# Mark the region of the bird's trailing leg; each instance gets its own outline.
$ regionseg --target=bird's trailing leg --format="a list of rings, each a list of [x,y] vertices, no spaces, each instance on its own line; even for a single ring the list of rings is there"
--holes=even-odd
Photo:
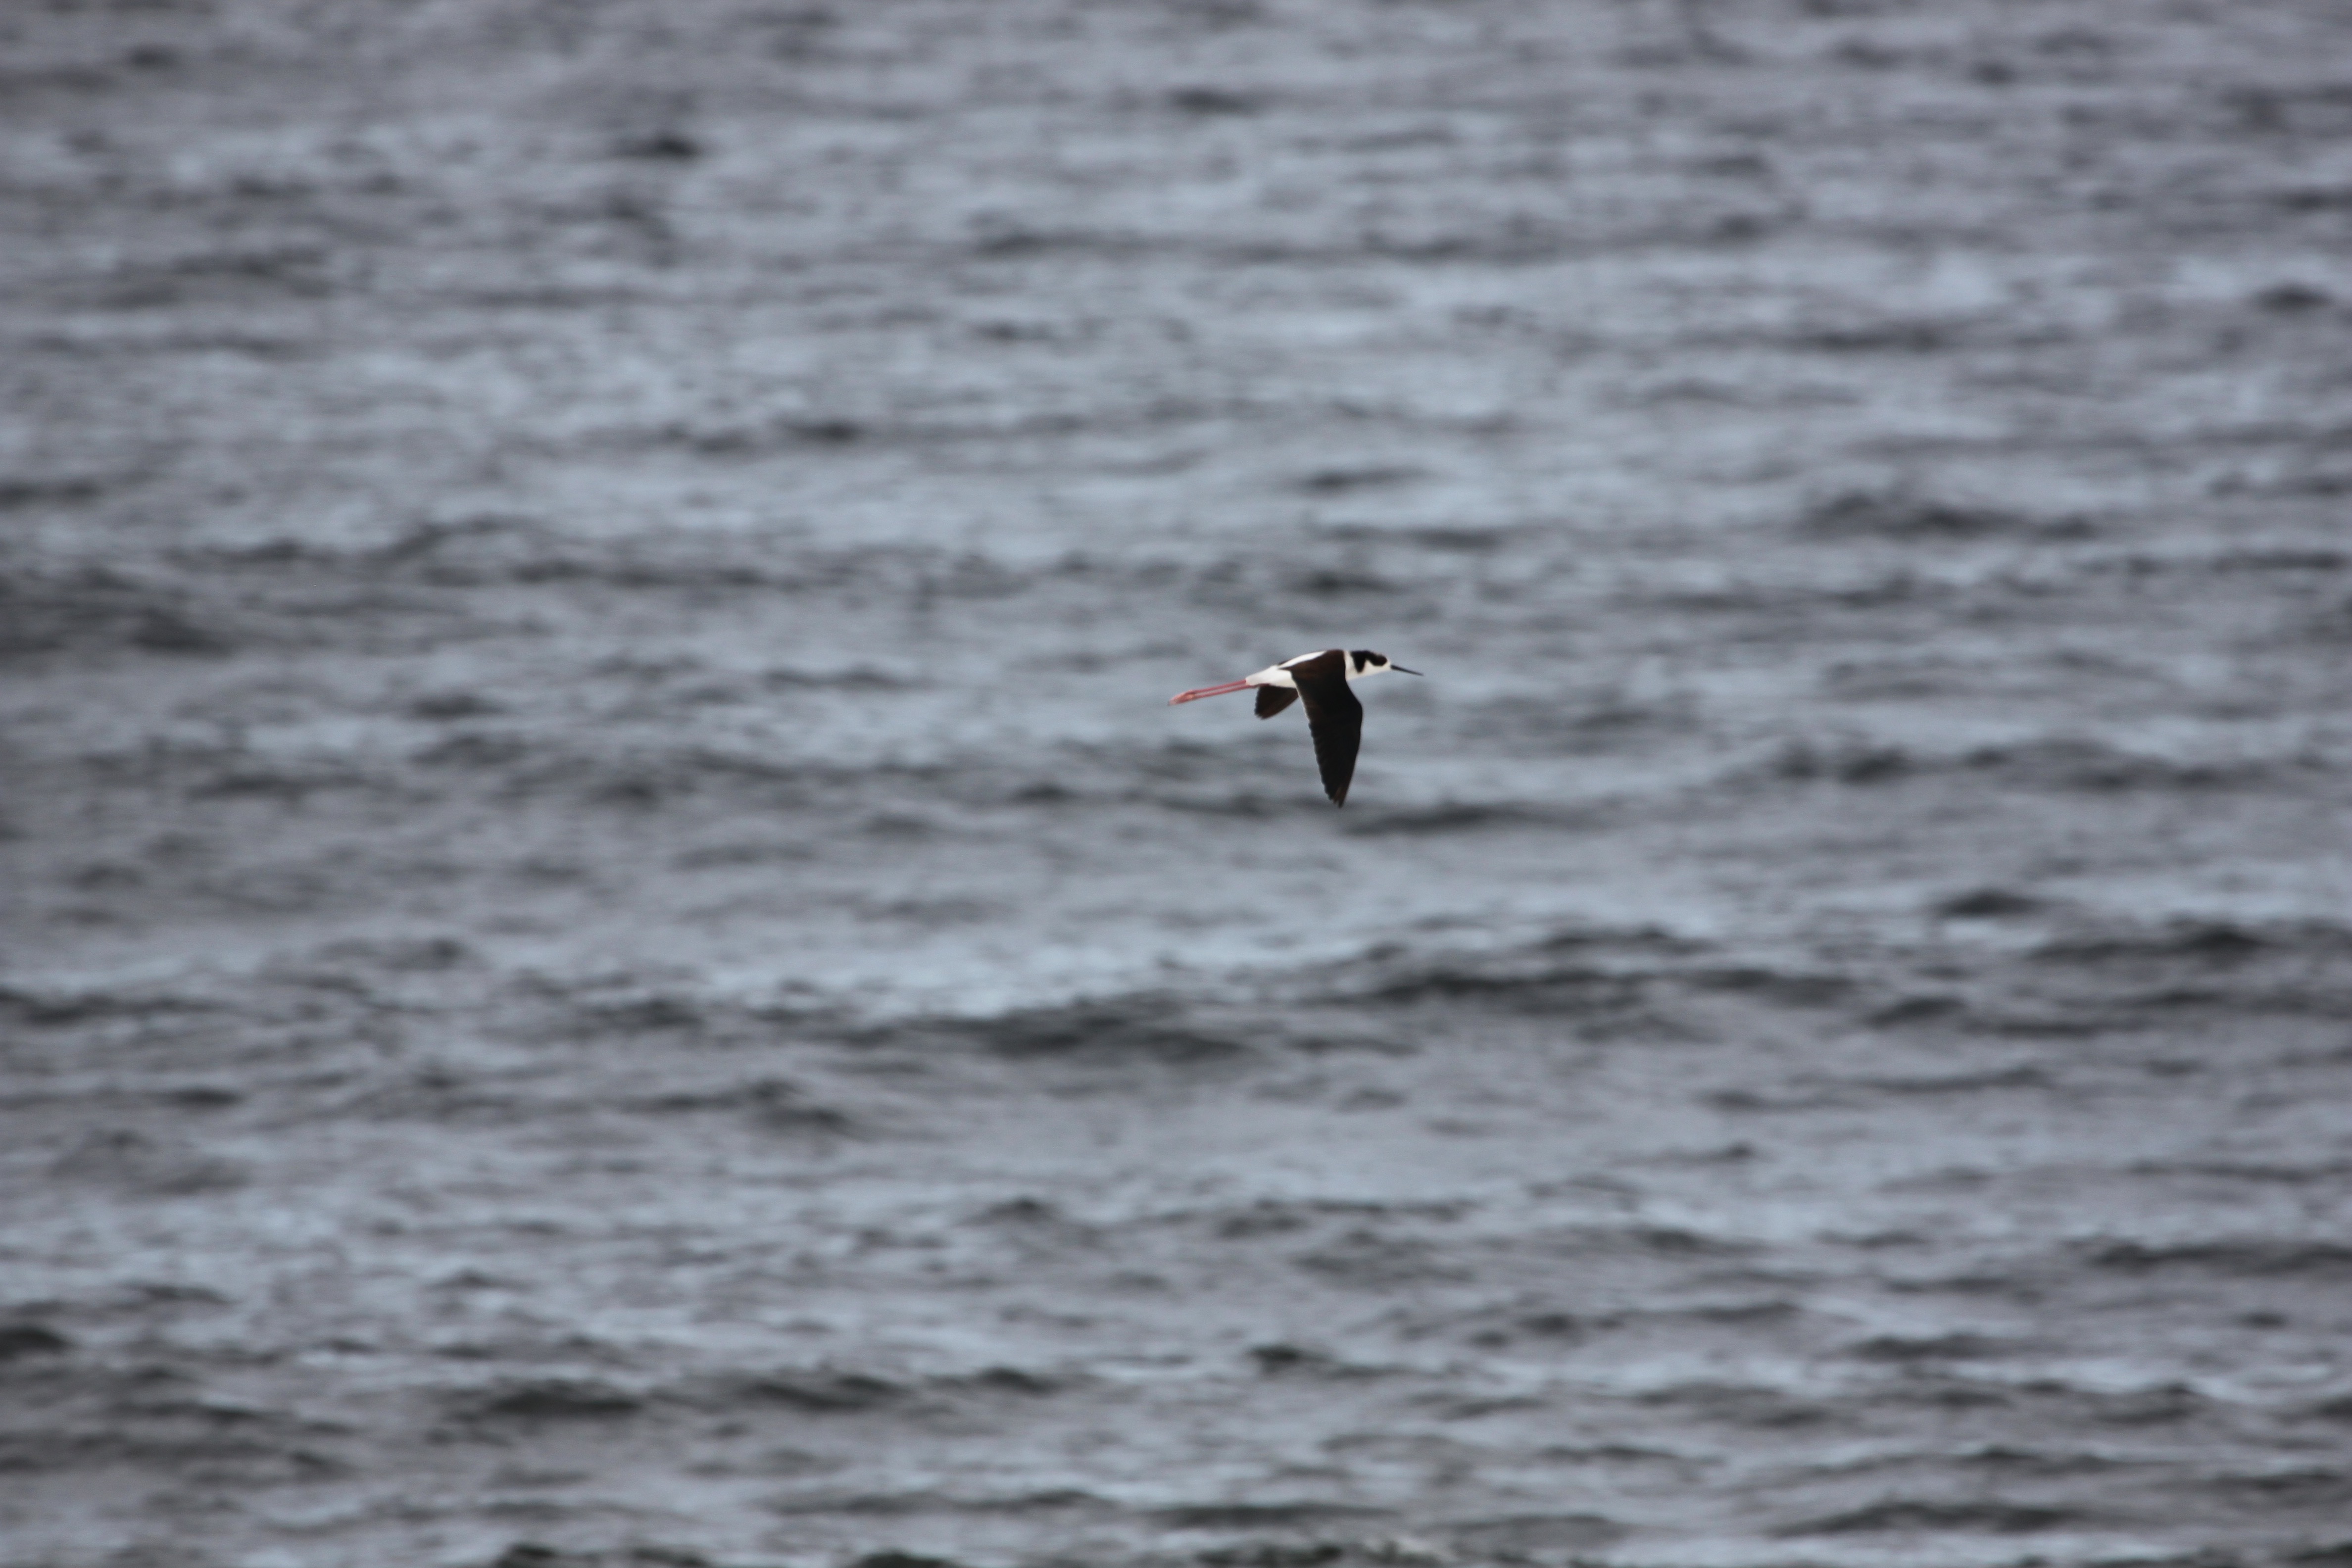
[[[1170,700],[1170,706],[1210,697],[1247,689],[1253,683],[1244,679],[1216,685],[1181,692]]]

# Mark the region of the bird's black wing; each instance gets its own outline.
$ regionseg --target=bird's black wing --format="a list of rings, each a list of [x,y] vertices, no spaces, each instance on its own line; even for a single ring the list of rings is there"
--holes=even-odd
[[[1362,706],[1350,690],[1346,673],[1346,653],[1333,648],[1304,663],[1289,667],[1307,710],[1322,782],[1334,805],[1344,805],[1360,745]]]
[[[1284,710],[1297,700],[1298,693],[1293,689],[1268,685],[1257,687],[1255,700],[1255,716],[1262,720],[1270,719]]]

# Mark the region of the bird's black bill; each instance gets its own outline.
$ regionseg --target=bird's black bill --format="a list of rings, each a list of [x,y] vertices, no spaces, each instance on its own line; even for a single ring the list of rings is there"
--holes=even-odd
[[[1387,668],[1393,672],[1419,676],[1423,673],[1391,664]]]

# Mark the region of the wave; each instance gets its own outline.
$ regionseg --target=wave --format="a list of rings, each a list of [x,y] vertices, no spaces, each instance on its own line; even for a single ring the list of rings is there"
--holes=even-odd
[[[235,1190],[247,1184],[251,1175],[245,1163],[208,1153],[184,1137],[116,1128],[90,1131],[48,1166],[51,1177],[59,1181],[89,1183],[142,1196],[176,1197]]]
[[[1775,1533],[1786,1538],[1867,1533],[1940,1534],[1956,1533],[2032,1534],[2067,1529],[2081,1529],[2113,1522],[2100,1512],[2074,1507],[1971,1499],[1927,1500],[1890,1500],[1780,1527]]]
[[[1301,1378],[1312,1380],[1350,1382],[1390,1376],[1391,1369],[1347,1362],[1329,1353],[1284,1342],[1252,1345],[1247,1355],[1260,1375],[1270,1378]]]
[[[1517,972],[1485,967],[1468,962],[1429,965],[1381,982],[1364,998],[1379,1004],[1483,1007],[1525,1015],[1577,1018],[1580,1030],[1593,1037],[1687,1039],[1695,1037],[1687,1026],[1651,1001],[1652,977],[1565,964]]]
[[[1165,996],[1136,995],[1113,1003],[1087,1003],[1016,1010],[989,1017],[920,1019],[853,1032],[852,1042],[866,1046],[932,1046],[977,1050],[1011,1060],[1111,1065],[1136,1060],[1183,1067],[1225,1066],[1259,1054],[1262,1046],[1255,1039],[1185,1022],[1182,1007]]]
[[[2336,1160],[2298,1163],[2284,1162],[2186,1160],[2138,1162],[2127,1168],[2132,1175],[2183,1175],[2212,1180],[2289,1185],[2319,1184],[2352,1178],[2352,1160]]]
[[[19,1024],[36,1027],[66,1027],[115,1020],[142,1021],[226,1014],[233,1005],[225,999],[146,990],[46,989],[17,984],[0,984],[0,1012]]]
[[[835,1139],[864,1137],[871,1131],[862,1119],[839,1107],[816,1099],[805,1087],[786,1079],[768,1076],[715,1089],[670,1092],[632,1101],[629,1108],[659,1115],[721,1110],[743,1115],[762,1131],[792,1137]]]
[[[2129,925],[2081,933],[2044,943],[2032,956],[2044,963],[2092,966],[2151,963],[2168,965],[2185,960],[2204,965],[2227,967],[2273,954],[2352,960],[2352,928],[2324,921],[2242,923],[2232,921],[2183,917],[2151,925]]]
[[[65,571],[25,567],[0,572],[0,662],[68,654],[85,656],[125,651],[173,658],[218,658],[236,651],[241,642],[186,587],[151,583],[103,566],[87,565]]]
[[[1673,1005],[1678,999],[1697,1004],[1724,995],[1799,1011],[1832,1008],[1851,1002],[1865,990],[1859,977],[1832,971],[1774,963],[1708,962],[1708,948],[1654,931],[1570,932],[1494,954],[1465,954],[1406,964],[1391,958],[1368,961],[1369,978],[1331,991],[1328,999],[1392,1005],[1468,1005],[1535,1015],[1574,1016],[1591,1037],[1689,1041],[1705,1036],[1694,1019]]]
[[[1832,1426],[1849,1421],[1852,1414],[1836,1405],[1801,1397],[1778,1389],[1759,1385],[1706,1381],[1694,1381],[1649,1391],[1635,1397],[1638,1404],[1667,1409],[1699,1419],[1735,1426],[1776,1431]]]
[[[1931,907],[1934,913],[1945,919],[1993,921],[2027,918],[2043,911],[2048,906],[2042,900],[1996,886],[1984,886],[1941,899]]]
[[[2079,1251],[2083,1261],[2093,1268],[2135,1275],[2178,1270],[2265,1279],[2302,1277],[2330,1279],[2352,1276],[2352,1245],[2324,1239],[2256,1237],[2158,1244],[2122,1239],[2087,1244]]]
[[[40,1322],[22,1321],[0,1324],[0,1365],[30,1356],[65,1355],[74,1348],[74,1342],[68,1336]]]
[[[450,1397],[445,1404],[448,1416],[461,1425],[546,1424],[587,1421],[603,1422],[635,1416],[646,1408],[645,1399],[605,1382],[576,1377],[504,1380],[485,1389],[472,1390]]]
[[[1631,1532],[1626,1525],[1601,1514],[1579,1513],[1531,1513],[1454,1521],[1444,1531],[1459,1551],[1502,1563],[1543,1561],[1557,1553],[1587,1552],[1616,1543]]]
[[[1881,1094],[1901,1096],[1935,1096],[2021,1089],[2049,1090],[2059,1085],[2042,1067],[2028,1063],[1982,1071],[1948,1074],[1929,1074],[1904,1077],[1876,1077],[1826,1080]]]
[[[1601,825],[1600,816],[1591,812],[1497,803],[1486,804],[1449,802],[1430,806],[1375,809],[1349,816],[1339,827],[1345,836],[1355,837],[1436,835],[1496,829],[1537,828],[1553,831],[1593,830]]]
[[[1147,1517],[1168,1529],[1229,1531],[1280,1528],[1312,1527],[1393,1517],[1395,1510],[1379,1507],[1329,1502],[1314,1500],[1260,1502],[1224,1502],[1181,1504],[1150,1510]]]
[[[1781,742],[1764,763],[1734,770],[1726,782],[1745,783],[1759,777],[1796,783],[1827,782],[1853,786],[1879,786],[1933,777],[1991,781],[2015,787],[2066,793],[2255,791],[2277,788],[2299,778],[2329,771],[2327,765],[2307,755],[2189,762],[2137,752],[2094,739],[2061,736],[2017,743],[1980,746],[1958,753],[1927,752],[1903,744],[1850,737],[1829,740],[1793,739]]]
[[[2021,1348],[2016,1342],[1964,1331],[1921,1336],[1888,1334],[1874,1335],[1853,1345],[1844,1352],[1858,1360],[1908,1365],[1918,1363],[1992,1359],[2013,1354]]]
[[[719,1411],[765,1407],[783,1409],[812,1415],[836,1415],[909,1409],[920,1401],[919,1390],[910,1384],[866,1373],[825,1369],[728,1374],[688,1383],[680,1389],[681,1397],[698,1408]]]
[[[663,1382],[627,1387],[604,1377],[570,1373],[499,1377],[480,1384],[441,1391],[436,1399],[442,1419],[454,1426],[475,1429],[625,1423],[645,1419],[672,1420],[683,1415],[745,1416],[766,1411],[831,1421],[880,1416],[921,1420],[951,1417],[961,1420],[1058,1396],[1074,1387],[1072,1380],[1005,1365],[908,1379],[823,1365],[699,1373]],[[532,1347],[478,1349],[476,1354],[500,1359],[538,1355]],[[591,1348],[570,1342],[556,1348],[563,1359],[576,1359]]]
[[[1808,509],[1794,524],[1798,533],[1814,538],[1841,541],[1871,538],[1905,542],[1958,542],[1997,538],[2082,539],[2093,531],[2087,520],[2077,516],[2045,518],[1993,507],[1959,504],[1906,493],[1853,490],[1824,500]]]
[[[1333,1283],[1352,1288],[1384,1290],[1412,1283],[1467,1280],[1475,1276],[1472,1269],[1451,1259],[1449,1249],[1424,1237],[1391,1236],[1368,1227],[1357,1227],[1294,1257],[1291,1261],[1297,1267]]]

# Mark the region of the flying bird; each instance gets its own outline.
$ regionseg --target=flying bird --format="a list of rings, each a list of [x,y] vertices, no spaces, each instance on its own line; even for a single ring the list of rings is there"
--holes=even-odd
[[[1181,692],[1170,700],[1171,705],[1256,688],[1255,714],[1262,720],[1271,718],[1303,698],[1322,783],[1335,806],[1344,805],[1360,749],[1363,710],[1349,683],[1387,671],[1414,675],[1422,673],[1393,665],[1386,656],[1370,650],[1329,648],[1298,656],[1237,680]]]

